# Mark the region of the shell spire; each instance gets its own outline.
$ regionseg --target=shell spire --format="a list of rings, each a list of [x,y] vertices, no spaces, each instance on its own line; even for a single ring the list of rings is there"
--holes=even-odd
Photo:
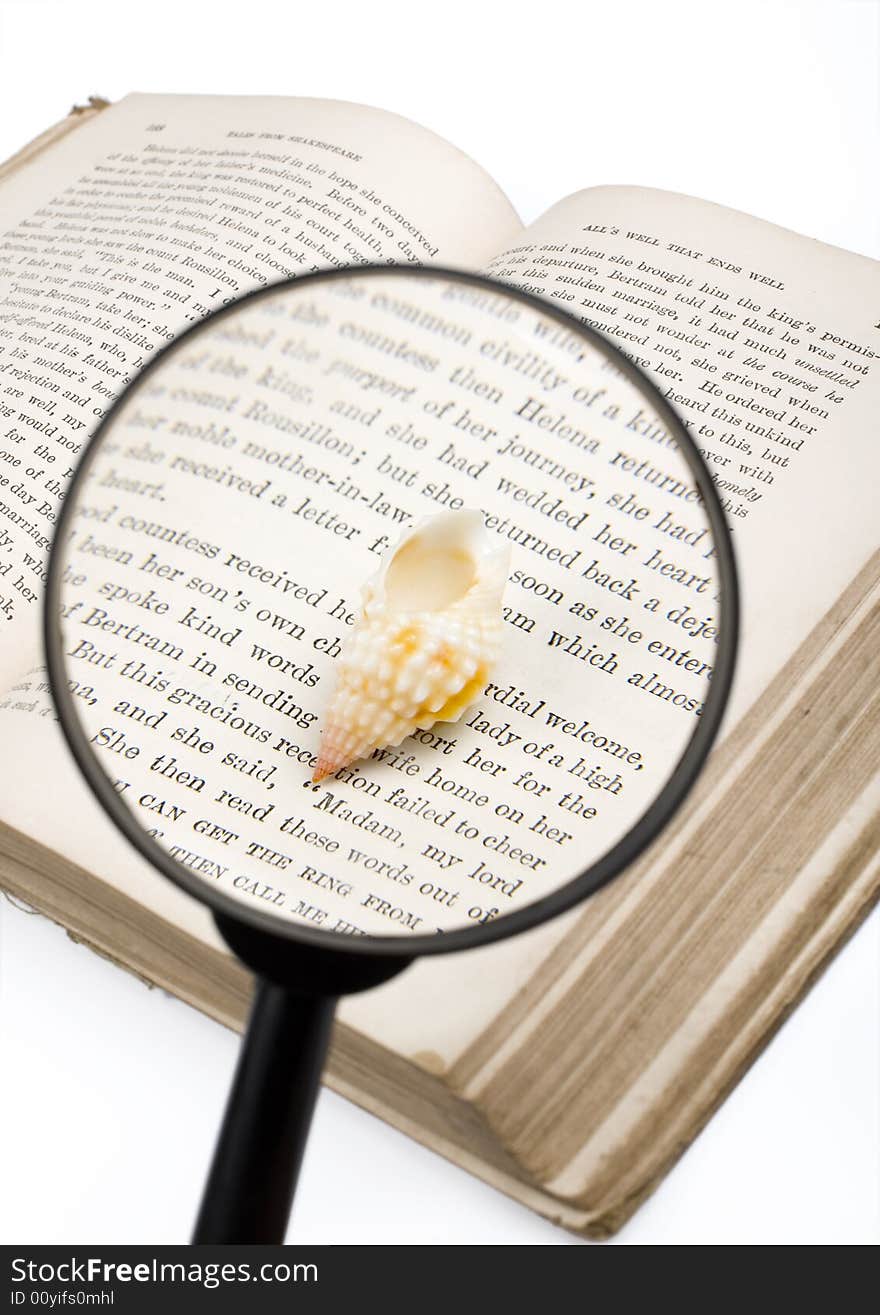
[[[492,544],[480,511],[462,510],[431,516],[405,533],[397,545],[386,551],[377,574],[364,586],[362,613],[339,662],[335,690],[324,718],[318,760],[312,779],[315,783],[381,748],[395,746],[417,729],[427,729],[438,721],[456,721],[481,691],[501,648],[501,599],[508,576],[510,546]]]

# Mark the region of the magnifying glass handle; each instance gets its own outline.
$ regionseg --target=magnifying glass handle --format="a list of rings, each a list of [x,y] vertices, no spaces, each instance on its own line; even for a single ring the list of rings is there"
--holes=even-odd
[[[282,1243],[321,1079],[337,998],[299,994],[272,982],[258,978],[255,998],[193,1236],[194,1244]]]

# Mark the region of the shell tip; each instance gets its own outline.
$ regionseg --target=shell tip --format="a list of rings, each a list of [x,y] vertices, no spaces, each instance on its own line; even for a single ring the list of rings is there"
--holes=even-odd
[[[320,752],[312,776],[312,783],[316,784],[326,778],[334,775],[349,763],[350,759],[346,759],[344,755],[340,757],[339,754]]]

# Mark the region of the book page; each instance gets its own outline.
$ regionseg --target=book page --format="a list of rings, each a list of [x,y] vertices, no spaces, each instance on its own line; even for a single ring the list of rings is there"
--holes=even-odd
[[[880,453],[873,438],[880,399],[880,264],[705,201],[650,189],[599,187],[566,198],[529,227],[518,244],[492,259],[488,272],[557,302],[604,333],[650,376],[687,425],[712,472],[733,533],[741,577],[743,626],[737,678],[727,725],[744,712],[879,544],[875,491],[880,483]]]
[[[4,739],[14,735],[17,748],[0,762],[2,820],[99,873],[179,925],[216,943],[210,917],[151,871],[109,823],[83,784],[53,721],[42,662],[39,614],[47,553],[63,491],[91,429],[142,362],[194,320],[251,288],[324,266],[382,261],[478,264],[522,228],[512,208],[495,184],[473,161],[434,134],[390,113],[340,102],[282,98],[130,95],[4,180],[0,188],[0,708]]]
[[[395,115],[340,102],[250,97],[237,98],[133,95],[105,111],[0,184],[3,233],[0,237],[0,689],[37,655],[37,614],[56,509],[84,441],[126,381],[151,353],[183,328],[247,290],[320,267],[385,261],[477,264],[521,227],[498,187],[472,161],[435,135]]]

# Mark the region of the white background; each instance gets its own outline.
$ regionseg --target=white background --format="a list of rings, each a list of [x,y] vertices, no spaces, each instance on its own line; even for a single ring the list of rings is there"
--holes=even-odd
[[[131,90],[328,96],[382,106],[420,121],[468,151],[494,175],[527,221],[567,193],[593,183],[636,183],[702,195],[844,247],[880,258],[880,8],[874,0],[769,0],[723,4],[646,0],[542,0],[538,4],[346,2],[100,3],[84,0],[0,0],[0,159],[94,92],[114,100]],[[236,1038],[218,1026],[71,943],[61,930],[0,900],[0,1242],[160,1242],[186,1239],[235,1058]],[[880,1235],[880,923],[876,914],[846,948],[664,1183],[614,1241],[619,1244],[874,1243]],[[289,1239],[304,1242],[565,1244],[567,1235],[327,1091],[321,1097]]]

